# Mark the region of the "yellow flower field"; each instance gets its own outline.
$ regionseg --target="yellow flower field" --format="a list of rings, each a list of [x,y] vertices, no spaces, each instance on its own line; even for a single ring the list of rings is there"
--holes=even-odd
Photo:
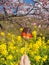
[[[48,65],[49,61],[48,62],[49,58],[49,51],[48,53],[49,49],[49,45],[48,47],[49,43],[49,40],[45,41],[46,40],[45,37],[41,36],[37,37],[36,31],[33,31],[32,33],[33,37],[32,38],[27,40],[23,38],[19,35],[17,35],[10,33],[0,32],[0,65],[19,65],[20,60],[21,58],[24,54],[28,55],[30,62],[31,62],[30,65],[45,65],[43,64],[47,65],[46,64]],[[22,30],[21,28],[20,30]]]

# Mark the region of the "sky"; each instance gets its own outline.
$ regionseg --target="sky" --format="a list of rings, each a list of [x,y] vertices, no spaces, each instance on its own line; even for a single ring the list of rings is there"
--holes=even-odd
[[[31,0],[25,0],[26,3],[31,3]]]
[[[26,4],[27,3],[30,4],[30,3],[34,4],[35,3],[31,0],[24,0]]]

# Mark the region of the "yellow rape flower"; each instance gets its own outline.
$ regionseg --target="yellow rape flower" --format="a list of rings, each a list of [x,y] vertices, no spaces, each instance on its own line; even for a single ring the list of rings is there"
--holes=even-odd
[[[46,42],[49,43],[49,40]]]
[[[21,41],[21,36],[18,36],[16,37],[17,41]]]
[[[30,53],[33,57],[34,56],[34,52],[32,51],[30,51]]]
[[[10,44],[8,48],[11,50],[15,49],[14,48],[13,44]]]
[[[13,58],[12,54],[11,56],[10,54],[7,58],[7,59],[12,60]]]
[[[6,50],[6,44],[2,44],[1,46],[0,44],[0,49],[4,50],[5,48]]]
[[[42,44],[42,40],[40,36],[38,39],[38,41],[36,41],[36,44],[40,47]]]
[[[36,33],[37,35],[36,31],[33,31],[32,34],[35,39],[36,37]]]
[[[38,50],[39,46],[37,44],[33,44],[33,48],[32,48],[35,53],[39,51]]]
[[[17,65],[18,65],[18,63],[14,64]]]
[[[13,65],[15,64],[11,62],[10,64]]]
[[[29,47],[32,48],[33,44],[31,43],[30,42]]]
[[[7,33],[7,38],[11,38],[11,33]]]
[[[42,45],[41,41],[37,41],[36,44],[40,47]]]
[[[38,62],[40,62],[41,56],[35,56],[34,59]]]
[[[18,62],[14,62],[14,65],[18,65]]]
[[[13,34],[11,36],[13,40],[15,37],[15,35]]]
[[[11,43],[15,43],[14,39],[10,40],[13,42]]]
[[[7,62],[5,61],[3,62],[7,65]]]
[[[18,52],[18,49],[16,49],[16,52]]]
[[[40,37],[41,36],[44,34],[40,33]]]
[[[6,58],[2,58],[0,59],[4,61],[5,59]]]
[[[7,54],[8,56],[8,54],[7,50],[4,50],[3,49],[2,54],[6,56]]]
[[[5,65],[7,63],[5,59],[6,58],[1,58],[0,60],[4,61]]]
[[[14,62],[12,63],[11,61],[11,65],[18,65],[18,63]]]
[[[41,59],[45,62],[47,59],[47,55],[46,55]]]
[[[25,47],[22,47],[20,50],[22,54],[25,53]]]
[[[45,40],[45,37],[42,37],[43,40]]]
[[[10,33],[6,34],[9,36],[12,34]]]
[[[36,48],[33,49],[38,48],[40,47],[36,44],[35,44],[32,46]]]
[[[23,28],[20,28],[20,31],[23,31]]]
[[[5,36],[5,33],[3,32],[0,33],[2,35],[0,36]]]
[[[1,44],[3,45],[0,45],[0,50],[3,55],[7,55],[8,53],[6,49],[6,45],[5,44]]]
[[[44,47],[44,49],[48,48],[45,46],[47,45],[42,46]]]
[[[46,45],[49,46],[49,41],[48,39]]]

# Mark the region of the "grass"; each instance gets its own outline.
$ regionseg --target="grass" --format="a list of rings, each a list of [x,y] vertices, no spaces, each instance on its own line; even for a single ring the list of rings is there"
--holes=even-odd
[[[44,21],[31,17],[30,18],[25,16],[22,16],[22,17],[11,17],[12,21],[9,21],[5,19],[5,20],[2,19],[2,20],[0,20],[0,24],[2,24],[3,27],[4,29],[2,30],[1,28],[0,31],[3,31],[7,33],[7,32],[11,32],[11,33],[17,34],[17,35],[21,34],[20,30],[19,30],[21,26],[20,25],[22,25],[22,27],[24,28],[24,27],[30,27],[32,29],[32,31],[36,29],[38,34],[40,33],[42,33],[43,35],[49,38],[49,26],[48,27],[46,27],[47,25],[44,25],[44,23],[46,23],[47,21]],[[18,23],[21,24],[19,25],[16,23],[16,20]],[[12,21],[14,21],[12,22]],[[41,26],[42,25],[42,26]],[[40,27],[39,27],[40,26]]]

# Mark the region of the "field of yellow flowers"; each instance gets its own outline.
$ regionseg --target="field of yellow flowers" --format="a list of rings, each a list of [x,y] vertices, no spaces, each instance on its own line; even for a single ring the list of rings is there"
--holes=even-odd
[[[21,35],[14,34],[7,32],[9,33],[1,32],[0,33],[0,65],[19,65],[21,57],[26,54],[27,55],[28,55],[30,61],[30,65],[49,65],[49,45],[48,47],[49,43],[49,40],[45,41],[45,36],[44,38],[42,34],[41,33],[39,37],[37,37],[37,35],[36,31],[33,31],[32,34],[32,39],[27,39],[27,40],[21,37]],[[22,29],[21,28],[21,30],[22,30]]]

